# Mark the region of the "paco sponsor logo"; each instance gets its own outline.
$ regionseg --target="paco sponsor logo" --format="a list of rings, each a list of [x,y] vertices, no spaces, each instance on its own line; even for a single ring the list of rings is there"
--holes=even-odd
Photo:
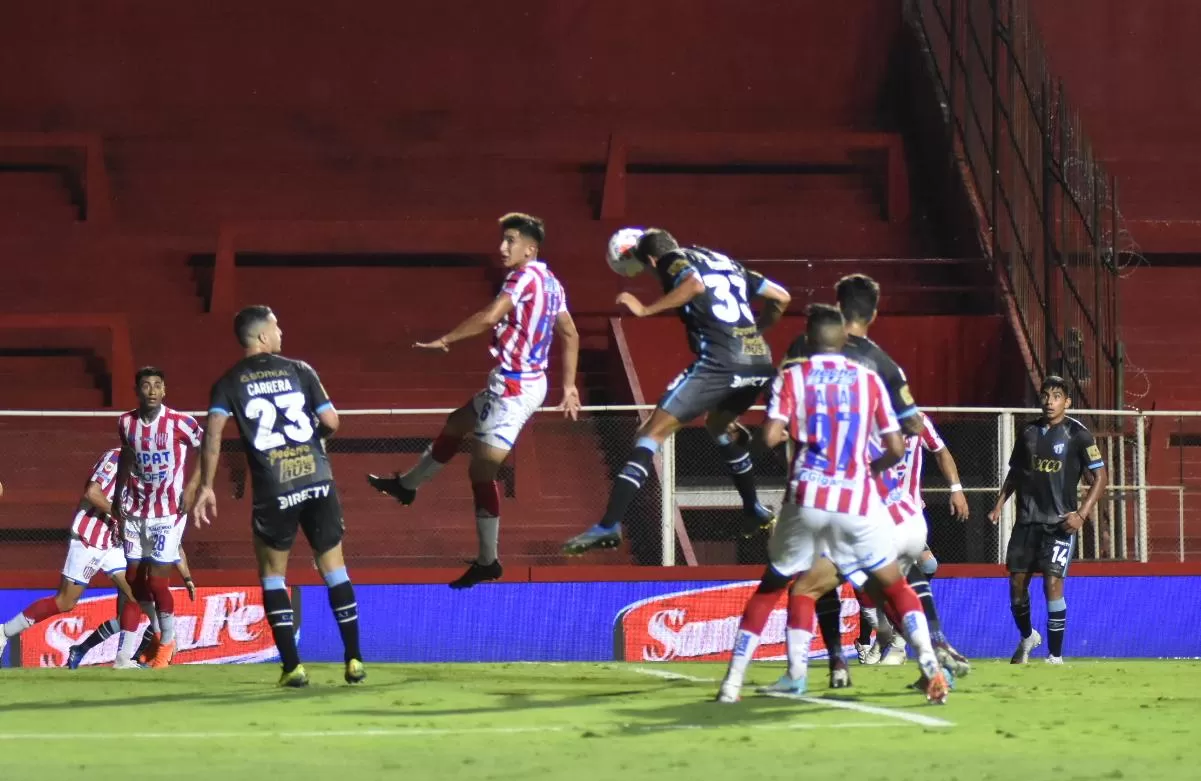
[[[657,596],[628,605],[617,614],[614,629],[614,653],[617,660],[643,662],[688,661],[725,661],[730,658],[744,606],[758,586],[757,580],[710,587]],[[782,597],[779,606],[769,617],[755,659],[779,659],[785,657],[786,603]],[[852,645],[859,632],[859,605],[849,584],[840,587],[841,606],[841,627],[843,646]],[[810,657],[826,657],[826,648],[816,628]]]
[[[206,664],[259,662],[274,659],[277,655],[258,588],[199,588],[194,602],[188,599],[185,589],[172,589],[175,595],[177,651],[172,664]],[[116,595],[82,599],[72,611],[36,625],[18,636],[19,652],[12,655],[14,661],[23,667],[60,667],[65,665],[70,646],[76,644],[99,626],[116,615]],[[90,651],[84,661],[85,666],[111,664],[116,656],[119,632]],[[144,631],[147,621],[144,617],[138,631]],[[293,592],[294,602],[299,595]]]

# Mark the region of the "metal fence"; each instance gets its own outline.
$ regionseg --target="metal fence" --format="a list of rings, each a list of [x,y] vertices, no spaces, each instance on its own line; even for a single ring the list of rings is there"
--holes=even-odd
[[[360,565],[457,566],[475,554],[471,492],[463,456],[421,490],[416,504],[405,509],[370,489],[362,475],[406,469],[436,433],[449,410],[347,410],[330,450],[346,517],[348,558]],[[1073,412],[1094,434],[1110,468],[1110,484],[1099,512],[1085,529],[1076,556],[1092,560],[1185,560],[1201,556],[1201,412]],[[577,422],[565,420],[553,410],[543,410],[531,421],[502,473],[501,554],[505,563],[565,563],[558,550],[562,541],[601,518],[613,480],[651,406],[588,407]],[[116,443],[114,413],[4,412],[0,414],[0,478],[6,489],[0,504],[0,567],[58,568],[72,513],[93,461]],[[739,535],[741,503],[715,447],[702,428],[686,428],[666,443],[656,460],[655,470],[627,515],[625,551],[589,553],[588,563],[634,563],[650,565],[760,564],[766,561],[766,535],[745,539]],[[933,458],[926,458],[923,479],[931,547],[946,562],[1002,562],[1015,507],[1011,501],[999,526],[986,520],[1005,474],[1016,431],[1038,410],[934,407],[928,411],[956,460],[972,514],[964,523],[949,514],[948,488]],[[220,516],[214,529],[189,532],[184,544],[195,567],[250,566],[249,493],[239,442],[226,441],[219,481]],[[752,452],[762,501],[779,507],[785,483],[784,447],[773,452],[756,445]]]
[[[1118,329],[1117,287],[1120,220],[1114,182],[1101,167],[1059,80],[1049,71],[1043,45],[1035,27],[1029,0],[906,0],[904,15],[921,49],[949,131],[951,158],[983,229],[981,248],[996,264],[1034,375],[1061,374],[1074,386],[1073,397],[1094,408],[1111,409],[1123,406],[1122,355]]]

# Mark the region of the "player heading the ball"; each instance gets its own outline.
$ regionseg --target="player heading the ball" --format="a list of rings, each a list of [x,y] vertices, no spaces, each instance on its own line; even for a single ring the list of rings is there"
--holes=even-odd
[[[671,234],[661,229],[622,229],[609,243],[610,264],[617,272],[654,269],[665,295],[647,306],[630,293],[622,293],[615,302],[639,318],[677,310],[696,360],[669,385],[650,418],[638,429],[635,447],[615,480],[602,521],[564,543],[563,551],[574,556],[596,548],[613,548],[621,543],[621,523],[633,499],[649,475],[654,457],[665,439],[696,418],[706,415],[706,428],[715,441],[742,500],[747,535],[769,527],[775,515],[758,501],[749,448],[749,432],[736,419],[759,399],[776,373],[763,332],[778,321],[791,300],[787,289],[718,252],[700,247],[682,248]],[[760,298],[766,303],[757,317],[750,303]]]

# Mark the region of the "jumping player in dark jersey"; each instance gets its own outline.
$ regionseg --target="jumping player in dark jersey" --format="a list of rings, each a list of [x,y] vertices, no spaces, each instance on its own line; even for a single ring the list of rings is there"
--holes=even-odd
[[[324,441],[338,430],[338,416],[314,370],[306,363],[279,356],[283,336],[275,315],[267,306],[245,308],[235,317],[235,331],[246,355],[213,385],[201,461],[202,477],[195,513],[198,528],[217,515],[213,485],[220,455],[222,430],[230,416],[235,419],[247,458],[253,489],[252,529],[263,592],[263,603],[282,664],[281,686],[302,687],[309,683],[296,648],[293,611],[285,579],[289,553],[298,529],[304,532],[328,588],[329,598],[345,648],[345,681],[356,684],[366,677],[360,653],[357,604],[344,561],[341,543],[344,531],[342,513]]]
[[[1027,663],[1031,651],[1041,644],[1042,638],[1031,626],[1028,584],[1034,572],[1042,573],[1047,604],[1048,664],[1063,664],[1062,647],[1066,624],[1066,602],[1063,595],[1064,582],[1075,548],[1076,534],[1091,514],[1103,494],[1108,478],[1104,461],[1091,433],[1080,421],[1065,415],[1072,402],[1063,378],[1049,374],[1039,389],[1044,416],[1021,427],[1009,461],[1009,471],[994,509],[989,514],[990,521],[997,523],[1009,495],[1017,493],[1017,515],[1007,550],[1006,561],[1010,577],[1011,612],[1022,636],[1011,662],[1015,664]],[[1091,483],[1083,503],[1078,504],[1078,486],[1083,476]]]
[[[646,306],[630,293],[622,293],[616,301],[638,318],[677,309],[696,360],[670,384],[654,412],[638,431],[636,446],[616,479],[602,521],[565,543],[563,551],[575,555],[596,548],[615,548],[621,541],[620,525],[631,502],[649,474],[654,456],[665,439],[689,422],[707,413],[706,428],[715,440],[742,499],[746,517],[756,530],[769,527],[775,515],[758,501],[749,449],[749,432],[738,424],[736,418],[752,406],[774,379],[775,369],[763,331],[778,321],[791,299],[786,289],[717,252],[699,247],[683,248],[664,229],[647,229],[633,250],[636,257],[657,274],[666,295]],[[755,297],[768,302],[757,318],[749,306]]]

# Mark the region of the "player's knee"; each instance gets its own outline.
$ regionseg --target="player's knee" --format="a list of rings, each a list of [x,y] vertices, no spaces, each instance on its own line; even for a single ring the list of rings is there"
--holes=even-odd
[[[478,455],[472,458],[468,468],[469,478],[473,483],[480,483],[491,482],[496,480],[501,463]]]
[[[768,564],[757,590],[758,593],[775,593],[783,591],[788,588],[790,578],[777,571],[774,567]]]

